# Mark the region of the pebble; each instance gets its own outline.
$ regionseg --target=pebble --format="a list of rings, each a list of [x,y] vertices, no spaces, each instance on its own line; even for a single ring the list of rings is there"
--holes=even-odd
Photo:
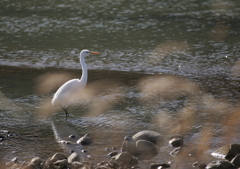
[[[90,145],[93,141],[92,136],[91,138],[90,134],[85,134],[84,136],[80,138],[77,142],[77,144],[86,145]]]
[[[69,135],[69,138],[75,138],[75,135]]]
[[[59,153],[55,153],[50,159],[51,162],[53,163],[59,160],[67,159],[67,156],[65,154]]]
[[[69,156],[67,160],[69,164],[70,162],[70,164],[73,163],[75,161],[80,161],[81,160],[79,155],[75,152],[73,153]]]
[[[169,144],[173,147],[181,147],[183,144],[183,139],[180,137],[176,137],[174,138],[173,138],[169,140]]]
[[[115,156],[120,152],[114,151],[109,153],[108,152],[108,156],[112,156],[111,157]]]

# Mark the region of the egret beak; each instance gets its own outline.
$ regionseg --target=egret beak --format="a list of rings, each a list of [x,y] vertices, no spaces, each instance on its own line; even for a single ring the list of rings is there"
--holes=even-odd
[[[90,54],[99,54],[101,53],[95,52],[90,52]]]

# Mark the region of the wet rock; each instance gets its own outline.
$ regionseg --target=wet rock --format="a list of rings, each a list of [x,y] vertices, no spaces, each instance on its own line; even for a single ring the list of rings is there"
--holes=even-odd
[[[68,168],[69,167],[68,160],[66,159],[61,159],[63,160],[59,160],[53,163],[55,165],[53,166],[58,166],[58,168],[61,168],[59,169],[64,168]]]
[[[78,154],[74,152],[74,153],[71,154],[68,158],[68,163],[72,164],[74,161],[80,161],[81,160],[79,155]]]
[[[120,164],[114,160],[109,160],[111,161],[103,161],[97,164],[95,169],[116,169],[120,168]]]
[[[196,162],[194,162],[192,166],[195,167],[197,167],[199,169],[205,169],[207,165],[205,164],[207,163],[201,162],[202,163]]]
[[[136,143],[136,148],[138,152],[137,156],[136,156],[138,160],[147,160],[152,158],[158,154],[159,149],[160,148],[151,142],[144,140],[138,140]]]
[[[38,157],[34,157],[30,162],[30,163],[35,164],[35,165],[40,167],[42,162],[42,160]]]
[[[121,148],[122,152],[128,152],[130,153],[139,160],[147,160],[152,158],[158,154],[159,148],[158,146],[149,141],[145,140],[139,140],[135,141],[131,136],[126,136],[124,139],[123,143]]]
[[[135,142],[139,140],[145,140],[151,142],[156,145],[160,147],[164,145],[164,140],[163,136],[159,133],[154,131],[148,130],[145,130],[141,131],[132,136],[132,137]]]
[[[71,169],[86,169],[88,168],[83,168],[84,166],[84,164],[80,162],[76,161],[74,161],[71,166]]]
[[[131,136],[125,136],[124,139],[123,143],[121,147],[121,151],[123,152],[127,152],[126,151],[131,153],[133,156],[137,156],[138,154],[137,148],[136,147],[136,143]]]
[[[207,164],[205,163],[200,163],[198,166],[199,169],[205,169],[207,166]]]
[[[84,136],[80,138],[77,142],[77,144],[86,145],[90,145],[93,141],[92,137],[88,134],[85,134]]]
[[[75,135],[69,135],[69,138],[75,138]]]
[[[54,163],[55,162],[59,160],[67,159],[67,156],[61,153],[56,153],[50,158],[50,162]]]
[[[240,144],[229,144],[231,145],[227,145],[220,148],[211,153],[211,155],[217,158],[219,158],[226,159],[230,161],[238,154],[240,154]]]
[[[183,144],[183,138],[178,136],[179,137],[175,137],[169,140],[169,144],[173,147],[181,147]]]
[[[0,133],[7,134],[11,133],[7,130],[0,130]]]
[[[111,157],[115,156],[120,152],[114,151],[109,153],[108,152],[108,156],[112,156]]]
[[[132,156],[129,152],[124,152],[120,153],[113,157],[114,160],[118,162],[123,164],[124,165],[134,166],[138,164],[138,160]]]
[[[16,157],[15,157],[10,161],[13,163],[17,163],[18,162],[18,158]]]
[[[232,162],[235,166],[240,167],[240,154],[236,155],[231,161],[231,164]]]
[[[206,166],[206,169],[237,169],[237,167],[233,164],[231,162],[224,160],[216,160],[218,161],[214,161],[210,163]]]
[[[69,141],[64,140],[60,140],[59,143],[62,144],[71,144],[71,142]]]
[[[150,169],[163,169],[170,168],[170,164],[159,164],[153,163],[150,165]]]
[[[2,141],[6,140],[6,137],[2,135],[0,135],[0,141]]]

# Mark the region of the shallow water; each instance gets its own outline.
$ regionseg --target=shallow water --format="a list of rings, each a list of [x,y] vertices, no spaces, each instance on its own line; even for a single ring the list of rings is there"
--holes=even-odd
[[[0,100],[0,127],[21,135],[1,142],[1,155],[5,160],[9,160],[16,156],[21,157],[21,161],[37,156],[47,158],[57,151],[65,151],[58,145],[52,128],[53,124],[68,126],[81,135],[88,132],[93,134],[95,140],[93,146],[87,147],[97,163],[107,153],[103,150],[107,147],[120,147],[123,137],[128,134],[132,135],[141,130],[149,129],[161,132],[166,138],[176,133],[184,134],[187,144],[209,142],[208,146],[202,149],[209,151],[223,144],[237,142],[239,130],[237,119],[239,96],[239,29],[239,3],[230,0],[206,1],[130,1],[79,1],[47,1],[41,2],[17,1],[0,1]],[[91,89],[97,90],[94,96],[84,100],[82,104],[69,109],[71,115],[66,123],[63,111],[49,106],[50,100],[57,87],[43,82],[53,78],[58,85],[68,79],[81,77],[81,72],[78,57],[80,51],[85,48],[99,52],[100,56],[90,56],[85,60],[90,70],[88,85]],[[152,161],[161,162],[172,160],[166,153],[162,153]],[[225,137],[230,130],[232,135]],[[152,163],[148,161],[143,166]]]

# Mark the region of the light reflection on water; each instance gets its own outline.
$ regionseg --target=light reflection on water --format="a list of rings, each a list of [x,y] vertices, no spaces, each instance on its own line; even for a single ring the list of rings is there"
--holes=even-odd
[[[75,61],[81,49],[88,48],[104,53],[104,62],[99,58],[97,62],[95,57],[89,57],[89,69],[104,69],[128,71],[130,70],[139,71],[176,73],[183,74],[189,73],[194,75],[198,72],[202,73],[206,70],[213,73],[221,73],[228,74],[226,67],[222,70],[218,69],[218,60],[226,56],[231,65],[238,60],[239,50],[238,51],[239,42],[236,35],[239,33],[239,23],[237,18],[239,17],[238,5],[230,1],[220,1],[214,4],[210,1],[203,2],[192,1],[191,3],[185,2],[146,2],[142,1],[138,2],[105,2],[95,1],[91,3],[74,1],[68,2],[58,2],[30,3],[23,1],[10,4],[7,2],[2,2],[5,7],[0,9],[2,13],[1,22],[2,37],[0,42],[2,47],[1,52],[1,65],[8,65],[38,67],[53,67],[70,68],[75,69],[80,67]],[[146,63],[146,58],[151,57],[151,53],[157,46],[171,41],[175,41],[187,44],[187,51],[178,51],[174,53],[168,53],[162,62],[156,64]],[[206,60],[207,64],[201,65],[204,57]],[[181,64],[181,72],[175,68]]]

